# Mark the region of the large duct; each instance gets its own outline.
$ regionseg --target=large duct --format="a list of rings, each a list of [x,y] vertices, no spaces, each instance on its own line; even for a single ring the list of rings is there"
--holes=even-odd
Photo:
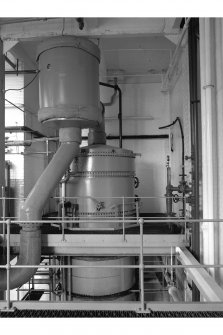
[[[30,221],[39,221],[42,217],[42,211],[51,193],[57,185],[73,159],[79,154],[79,145],[81,141],[81,128],[96,127],[101,121],[99,102],[99,50],[96,45],[85,39],[70,37],[54,37],[40,44],[37,57],[40,72],[39,77],[40,84],[39,88],[40,100],[40,109],[38,113],[39,122],[49,122],[60,129],[60,147],[30,193],[21,209],[20,218],[23,221],[20,236],[20,254],[17,264],[22,265],[39,265],[41,256],[41,242],[40,223],[30,223]],[[36,269],[19,268],[10,270],[10,289],[16,288],[27,282],[36,271]],[[0,290],[6,290],[6,270],[0,271]]]

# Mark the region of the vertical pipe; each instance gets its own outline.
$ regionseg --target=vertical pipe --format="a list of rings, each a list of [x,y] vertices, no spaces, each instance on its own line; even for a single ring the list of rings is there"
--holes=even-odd
[[[123,239],[125,242],[125,204],[124,195],[122,198],[122,203],[123,215],[122,219],[123,229]]]
[[[173,248],[171,245],[171,252],[170,263],[171,267],[170,272],[171,270],[171,275],[170,277],[172,284],[174,280],[173,271],[173,266],[172,268],[173,264]]]
[[[54,292],[56,285],[55,277],[56,269],[57,268],[53,268],[52,271],[52,300],[55,301],[56,301],[56,296]],[[51,264],[54,265],[56,265],[55,256],[52,256],[52,260]]]
[[[5,96],[4,91],[5,93],[5,77],[4,73],[5,69],[5,60],[3,52],[3,42],[0,38],[0,188],[5,186],[5,99],[4,101]],[[2,208],[0,208],[0,218],[2,215]],[[0,233],[2,233],[2,225],[0,225]]]
[[[144,265],[143,248],[143,229],[144,219],[142,218],[139,219],[140,229],[140,296],[141,308],[141,312],[143,312],[145,308],[144,297]]]
[[[122,92],[118,85],[115,85],[117,90],[118,90],[119,94],[119,112],[118,116],[119,122],[119,147],[122,148]]]
[[[10,298],[10,224],[11,222],[9,218],[7,221],[7,294],[6,292],[7,300],[7,309],[10,309],[11,305]]]
[[[63,297],[63,301],[66,301],[66,290],[67,292],[66,283],[66,277],[65,273],[66,269],[64,267],[62,270],[62,283]],[[62,258],[62,264],[64,265],[66,264],[64,255]]]
[[[5,189],[3,185],[2,188],[2,214],[3,226],[2,230],[3,228],[3,256],[5,251],[4,248],[5,250],[6,234],[6,228],[5,230],[6,226],[5,219],[6,218],[5,211],[6,207],[5,209],[6,202],[5,204]]]
[[[71,301],[72,289],[72,275],[71,268],[68,268],[67,278],[68,282],[68,300]],[[71,265],[71,258],[72,257],[68,256],[68,265]]]
[[[201,119],[200,96],[200,90],[199,61],[199,18],[192,18],[189,24],[188,44],[189,60],[189,71],[190,93],[190,107],[191,129],[191,150],[192,178],[192,194],[193,198],[192,207],[192,218],[197,220],[200,216],[200,205],[199,201],[200,197],[200,180],[202,179],[201,170],[201,162],[200,158],[201,152]],[[198,222],[192,224],[192,240],[191,251],[195,258],[199,261],[200,259],[200,225]],[[200,301],[200,293],[195,284],[192,282],[192,301]]]
[[[3,42],[0,38],[0,188],[5,186],[5,134],[5,99],[4,101],[5,96],[4,91],[5,93],[5,77],[4,73],[5,69],[5,60],[3,52]],[[0,300],[4,299],[4,292],[0,290]],[[0,234],[2,233],[3,227],[1,223],[0,226]],[[0,217],[2,217],[2,208],[0,205]],[[1,256],[1,248],[0,250],[0,258]]]
[[[202,18],[200,21],[200,44],[201,48],[200,52],[201,70],[201,109],[202,131],[202,157],[203,179],[203,218],[216,218],[218,210],[217,201],[218,188],[217,179],[217,163],[218,159],[216,149],[217,151],[216,134],[216,113],[215,102],[216,98],[215,79],[215,47],[214,43],[215,39],[214,18]],[[214,264],[218,262],[218,255],[217,251],[218,241],[218,236],[215,234],[219,231],[217,225],[210,221],[208,224],[202,224],[203,238],[203,263]],[[217,272],[213,269],[208,270],[214,275]]]
[[[18,302],[20,298],[19,289],[20,288],[17,288],[17,300]]]
[[[117,92],[118,90],[119,96],[119,111],[118,115],[119,123],[119,147],[122,148],[122,92],[120,88],[116,83],[116,85],[112,85],[107,83],[99,82],[100,85],[106,87],[114,88]]]
[[[53,269],[49,268],[49,301],[52,301],[52,270]],[[49,266],[52,265],[51,262],[51,256],[49,256]]]

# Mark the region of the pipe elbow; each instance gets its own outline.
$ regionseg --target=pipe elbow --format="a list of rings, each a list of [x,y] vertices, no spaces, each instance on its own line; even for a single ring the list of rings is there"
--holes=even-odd
[[[41,234],[40,229],[32,230],[28,230],[22,229],[20,233],[20,253],[18,261],[16,265],[20,265],[24,266],[28,265],[32,266],[33,265],[39,265],[41,260]],[[19,287],[27,282],[35,273],[37,269],[35,268],[29,268],[23,267],[21,268],[14,268],[10,269],[10,289],[13,289]],[[0,290],[7,290],[7,272],[5,269],[1,269],[0,274]]]

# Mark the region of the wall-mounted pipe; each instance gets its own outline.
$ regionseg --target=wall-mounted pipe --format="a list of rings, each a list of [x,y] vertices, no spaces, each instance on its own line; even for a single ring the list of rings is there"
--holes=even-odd
[[[20,212],[20,220],[24,220],[20,234],[20,253],[17,265],[37,265],[40,263],[41,255],[41,236],[39,224],[31,223],[31,224],[27,221],[41,220],[43,208],[51,193],[62,178],[64,171],[68,168],[74,157],[78,155],[79,151],[79,145],[81,142],[81,130],[78,128],[62,128],[59,135],[61,144],[59,148],[47,167],[42,174],[27,198]],[[10,274],[10,289],[12,289],[22,285],[36,272],[36,269],[27,268],[29,269],[18,268],[20,269],[11,269]],[[0,271],[0,290],[6,290],[6,281],[7,277],[6,270],[4,269]]]
[[[181,179],[179,187],[179,190],[182,194],[184,199],[185,195],[186,186],[185,177],[185,151],[184,134],[183,129],[181,121],[179,117],[177,117],[172,123],[165,126],[159,127],[159,129],[165,129],[170,127],[174,125],[178,122],[179,124],[181,136],[182,150],[181,158],[182,162],[182,171],[180,175]],[[182,216],[185,217],[186,211],[185,202],[183,198],[182,209]],[[170,188],[170,193],[172,193],[173,189]]]
[[[101,82],[99,82],[100,85],[105,87],[112,88],[116,91],[118,91],[119,95],[119,111],[118,115],[119,123],[119,147],[122,148],[122,92],[120,88],[116,83],[116,85],[112,85],[107,83]]]

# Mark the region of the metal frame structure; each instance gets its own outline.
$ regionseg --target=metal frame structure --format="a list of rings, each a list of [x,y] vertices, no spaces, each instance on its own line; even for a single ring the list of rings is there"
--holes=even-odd
[[[114,234],[87,234],[92,229],[87,229],[81,233],[79,228],[72,228],[80,232],[77,234],[65,234],[63,229],[60,234],[43,234],[42,239],[42,253],[50,255],[92,255],[92,252],[97,255],[136,255],[139,259],[139,265],[102,265],[90,266],[99,268],[102,267],[119,268],[123,267],[139,269],[139,283],[140,301],[131,301],[127,302],[119,301],[60,301],[11,301],[10,296],[10,269],[22,267],[57,269],[55,268],[68,269],[79,267],[89,267],[89,265],[69,265],[61,264],[57,265],[53,264],[34,265],[14,265],[10,264],[10,251],[14,253],[18,253],[19,245],[19,234],[10,234],[10,227],[12,223],[17,224],[22,223],[17,220],[12,220],[3,216],[3,220],[0,223],[4,228],[2,238],[7,251],[7,265],[0,265],[0,268],[5,268],[7,272],[7,283],[6,300],[0,302],[0,310],[5,311],[13,311],[15,308],[20,309],[53,309],[58,308],[62,310],[117,310],[136,311],[139,313],[151,313],[151,311],[189,311],[193,310],[198,311],[223,311],[223,290],[208,273],[205,269],[214,268],[222,268],[223,264],[199,264],[187,248],[189,246],[188,239],[186,234],[165,235],[154,235],[144,234],[144,224],[149,223],[156,223],[158,220],[140,218],[137,210],[137,218],[131,218],[119,217],[115,218],[105,218],[107,222],[116,220],[123,223],[122,234],[116,234],[114,229],[107,230],[114,230]],[[144,272],[147,269],[173,270],[182,269],[187,272],[194,282],[207,302],[157,302],[145,301]],[[145,255],[169,255],[171,258],[170,264],[145,264]],[[168,219],[168,223],[172,224],[177,222],[185,226],[189,223],[198,223],[202,221],[209,222],[222,222],[223,220],[211,220]],[[140,226],[140,230],[138,234],[126,234],[127,229],[134,226]],[[67,222],[65,217],[52,221],[61,225],[61,227]],[[173,257],[177,257],[180,264],[173,262]],[[158,222],[167,223],[167,220],[159,219]],[[50,222],[42,220],[42,224]],[[6,197],[2,198],[4,205]],[[85,218],[79,219],[84,222]]]

